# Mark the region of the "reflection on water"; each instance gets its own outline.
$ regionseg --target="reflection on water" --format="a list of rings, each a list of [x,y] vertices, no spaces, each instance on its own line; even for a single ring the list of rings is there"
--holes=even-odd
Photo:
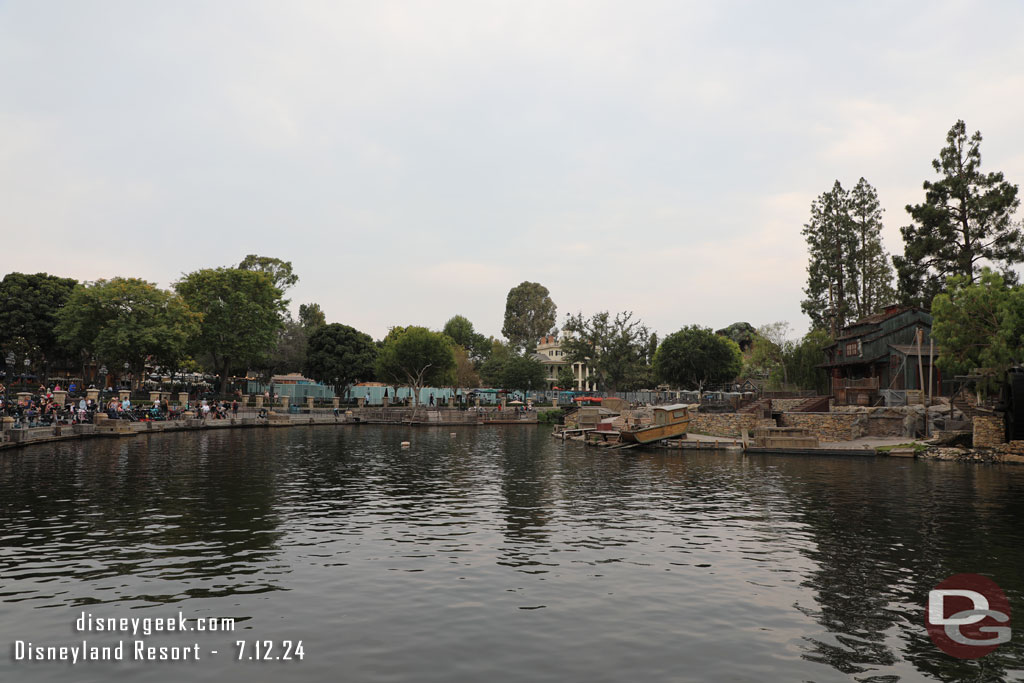
[[[1022,593],[1024,470],[883,459],[603,453],[552,440],[543,428],[409,429],[365,426],[160,435],[39,447],[0,455],[0,606],[6,638],[62,645],[82,638],[70,626],[83,609],[100,616],[234,616],[240,633],[200,638],[201,647],[228,650],[235,638],[303,639],[307,655],[302,663],[255,665],[212,656],[192,665],[78,664],[74,680],[181,680],[183,668],[198,680],[498,681],[747,680],[1004,680],[1024,675],[1020,638],[978,662],[955,661],[932,646],[922,623],[927,590],[952,573],[990,574],[1017,606]],[[0,674],[21,680],[68,681],[66,665],[1,661]]]

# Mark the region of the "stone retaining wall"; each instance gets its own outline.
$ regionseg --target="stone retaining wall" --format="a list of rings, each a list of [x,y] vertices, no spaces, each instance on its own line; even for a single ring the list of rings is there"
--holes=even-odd
[[[993,449],[999,462],[1011,462],[1020,464],[1024,464],[1024,441],[1018,440],[1014,440],[998,445]]]
[[[755,428],[761,426],[775,426],[775,421],[760,419],[754,414],[744,413],[701,413],[691,412],[689,430],[697,433],[727,437],[740,437],[743,429],[747,429],[748,434],[752,436]]]
[[[866,436],[885,437],[898,437],[907,436],[907,431],[905,423],[906,417],[902,415],[874,414],[869,414],[867,419],[866,432]]]
[[[817,436],[820,441],[827,442],[846,441],[861,437],[865,434],[866,416],[862,413],[812,413],[791,412],[783,413],[780,419],[780,426],[787,427],[796,427],[807,430],[811,435]]]
[[[975,448],[983,447],[988,448],[997,446],[1005,442],[1005,431],[1003,419],[1000,417],[979,415],[974,417],[973,422],[974,427],[973,432],[973,444]]]

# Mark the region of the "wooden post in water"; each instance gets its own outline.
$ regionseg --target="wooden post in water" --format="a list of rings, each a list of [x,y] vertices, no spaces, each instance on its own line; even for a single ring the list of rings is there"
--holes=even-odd
[[[933,397],[933,374],[934,340],[930,337],[929,352],[929,365],[928,388],[928,408],[931,405]]]

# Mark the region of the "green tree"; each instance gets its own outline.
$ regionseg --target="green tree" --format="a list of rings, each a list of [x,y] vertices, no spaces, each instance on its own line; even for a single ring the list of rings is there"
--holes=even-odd
[[[966,374],[977,368],[990,368],[1000,377],[1007,368],[1024,363],[1024,288],[1007,286],[1001,274],[984,267],[974,283],[963,275],[952,276],[948,281],[946,291],[934,298],[932,310],[934,319],[931,334],[939,350],[937,365],[948,374]]]
[[[59,345],[55,331],[58,314],[67,301],[77,284],[75,280],[42,273],[33,274],[9,273],[0,282],[0,350],[7,352],[14,350],[20,354],[31,353],[42,363],[45,373],[53,361],[62,359],[67,355]]]
[[[807,285],[804,291],[807,298],[801,304],[801,309],[811,319],[813,326],[830,330],[835,336],[851,317],[851,307],[847,295],[851,287],[850,274],[853,267],[853,255],[856,245],[854,232],[850,215],[848,194],[837,179],[831,190],[824,193],[812,202],[810,219],[801,232],[807,241],[809,255]]]
[[[571,366],[563,366],[559,368],[557,375],[556,385],[560,390],[567,391],[571,391],[575,389],[575,378]]]
[[[813,389],[819,394],[827,394],[829,389],[827,373],[819,366],[824,360],[824,349],[834,342],[826,331],[812,329],[796,344],[784,354],[787,379],[799,388],[808,390]]]
[[[834,335],[850,321],[878,311],[893,298],[892,271],[888,263],[888,257],[881,243],[881,212],[876,191],[864,178],[860,178],[853,191],[846,191],[837,179],[830,191],[823,193],[812,203],[810,220],[801,231],[807,242],[809,256],[807,285],[804,290],[806,298],[800,306],[816,328],[827,329]]]
[[[275,258],[249,254],[241,261],[237,267],[239,269],[266,273],[270,278],[274,286],[283,293],[298,282],[298,276],[294,274],[291,262]]]
[[[619,391],[634,383],[645,372],[649,340],[649,329],[639,320],[634,320],[632,312],[619,312],[613,319],[608,312],[600,312],[587,319],[580,313],[568,315],[564,327],[562,348],[570,362],[585,362],[590,368],[592,379],[601,390]]]
[[[648,365],[653,365],[653,359],[658,347],[659,343],[657,332],[652,332],[649,337],[645,354],[645,358]]]
[[[961,275],[972,283],[985,263],[995,264],[1008,282],[1016,282],[1010,266],[1024,260],[1024,243],[1020,227],[1012,218],[1019,205],[1018,187],[1005,180],[1001,172],[981,172],[980,131],[968,138],[965,123],[959,119],[946,136],[947,145],[931,165],[941,177],[938,181],[924,181],[925,199],[923,203],[905,207],[914,222],[900,229],[904,240],[904,255],[893,258],[899,277],[900,293],[906,303],[930,309],[932,298],[942,290],[948,276]]]
[[[214,370],[221,377],[221,387],[234,368],[261,367],[267,354],[273,350],[277,341],[277,331],[282,328],[285,308],[281,290],[276,287],[268,274],[262,271],[230,268],[201,269],[186,275],[174,285],[192,310],[202,313],[202,322],[195,340],[195,353],[209,354]]]
[[[543,364],[531,357],[515,355],[504,364],[501,380],[501,388],[524,391],[546,389],[545,370]]]
[[[325,315],[322,310],[319,304],[314,303],[308,304],[301,304],[299,308],[299,322],[305,331],[310,334],[318,328],[327,324]]]
[[[714,333],[711,329],[694,325],[685,327],[665,338],[657,350],[654,361],[655,373],[662,381],[677,387],[702,389],[706,386],[728,382],[738,376],[742,369],[742,355],[738,345],[732,340]]]
[[[451,386],[456,368],[456,363],[450,338],[442,333],[434,332],[422,327],[410,326],[386,339],[377,358],[376,367],[378,377],[412,388],[414,404],[418,399],[420,391],[424,386]]]
[[[789,384],[787,357],[792,353],[796,346],[795,342],[789,338],[789,322],[781,321],[762,326],[757,329],[757,333],[754,337],[748,360],[749,365],[767,373],[770,378],[774,379],[778,374],[783,387]]]
[[[471,348],[475,332],[472,322],[462,315],[455,315],[446,322],[442,330],[444,334],[448,335],[454,342],[465,349]]]
[[[384,338],[384,339],[377,342],[378,350],[391,341],[396,339],[404,333],[409,328],[402,326],[393,326],[389,328],[388,334]]]
[[[109,366],[116,374],[126,361],[136,377],[141,375],[147,357],[151,357],[165,367],[174,368],[184,356],[190,339],[198,332],[200,316],[190,309],[178,294],[160,289],[153,284],[140,279],[116,277],[110,280],[102,280],[77,286],[57,316],[55,331],[60,342],[86,359],[93,357]]]
[[[476,388],[480,386],[480,378],[477,372],[474,364],[470,358],[468,352],[462,346],[455,346],[453,349],[456,363],[455,378],[455,388]]]
[[[556,320],[556,307],[549,295],[548,289],[539,283],[525,281],[510,290],[507,296],[503,328],[502,333],[516,350],[533,351],[541,337],[547,334],[554,328]]]
[[[849,195],[849,211],[855,239],[855,249],[853,253],[853,271],[851,275],[852,294],[851,311],[853,321],[877,312],[895,301],[896,295],[893,286],[893,270],[890,259],[881,242],[882,212],[876,190],[862,176]]]
[[[472,322],[462,315],[455,315],[446,322],[442,331],[452,339],[454,343],[466,350],[469,357],[477,368],[490,355],[491,347],[491,340],[475,331]]]
[[[505,365],[517,354],[514,348],[495,339],[491,339],[491,351],[485,361],[480,365],[479,372],[482,382],[489,387],[499,387],[503,381]]]
[[[347,325],[333,323],[317,327],[309,337],[305,363],[303,371],[307,377],[326,383],[334,384],[339,389],[359,381],[371,380],[374,376],[377,357],[377,348],[370,336]]]
[[[265,362],[265,376],[270,377],[275,374],[297,372],[301,372],[306,359],[308,340],[308,333],[301,323],[290,316],[287,311],[283,314],[282,323],[275,335],[275,340],[273,348],[268,355]]]

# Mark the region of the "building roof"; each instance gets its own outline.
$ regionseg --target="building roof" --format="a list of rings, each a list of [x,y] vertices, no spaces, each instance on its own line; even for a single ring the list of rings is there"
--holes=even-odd
[[[882,312],[866,316],[854,322],[844,326],[837,337],[836,342],[869,334],[873,330],[864,330],[858,328],[871,327],[876,327],[885,321],[903,314],[916,312],[927,313],[922,309],[913,307],[899,306],[890,306]]]

